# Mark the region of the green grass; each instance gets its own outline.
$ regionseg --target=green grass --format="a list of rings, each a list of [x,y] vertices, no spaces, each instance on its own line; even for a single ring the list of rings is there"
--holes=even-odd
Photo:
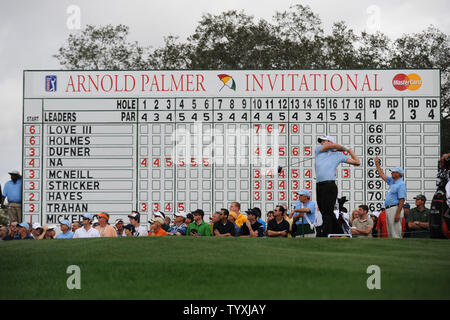
[[[429,239],[310,239],[190,238],[164,237],[156,238],[79,239],[68,240],[16,241],[0,242],[0,299],[167,299],[171,300],[186,299],[238,300],[243,299],[286,299],[290,300],[305,299],[450,299],[450,241]],[[66,272],[68,265],[78,265],[81,270],[81,290],[67,290],[66,282],[69,276]],[[381,290],[368,290],[366,284],[369,275],[366,271],[369,265],[378,265],[381,270]]]

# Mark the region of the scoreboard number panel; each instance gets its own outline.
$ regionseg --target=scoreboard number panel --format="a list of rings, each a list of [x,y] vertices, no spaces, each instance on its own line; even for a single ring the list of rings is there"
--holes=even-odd
[[[349,212],[361,204],[367,204],[371,210],[380,210],[389,187],[378,176],[373,157],[379,156],[384,170],[401,165],[405,170],[405,180],[408,188],[407,201],[412,202],[415,195],[422,193],[431,198],[435,190],[436,161],[440,153],[440,72],[436,69],[419,70],[316,70],[110,71],[24,71],[23,130],[23,192],[25,221],[58,224],[64,219],[78,221],[83,213],[108,212],[113,222],[117,217],[126,219],[131,210],[140,211],[145,225],[154,211],[162,211],[170,215],[177,211],[190,212],[201,207],[206,213],[205,221],[215,211],[228,207],[232,201],[239,201],[243,211],[256,206],[262,209],[263,217],[278,204],[287,205],[289,210],[299,198],[297,192],[303,189],[311,190],[312,200],[316,202],[314,154],[318,137],[332,135],[339,144],[352,148],[361,160],[361,166],[340,165],[335,174],[340,196],[347,196]],[[414,74],[407,83],[400,81],[404,74]],[[47,86],[48,78],[56,85]],[[278,175],[277,166],[284,168]]]

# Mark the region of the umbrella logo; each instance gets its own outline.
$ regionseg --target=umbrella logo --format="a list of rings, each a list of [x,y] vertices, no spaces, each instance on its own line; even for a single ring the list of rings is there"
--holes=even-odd
[[[219,91],[220,91],[226,86],[231,89],[235,91],[236,89],[236,85],[234,79],[230,76],[226,74],[219,74],[218,77],[223,84],[223,85]]]

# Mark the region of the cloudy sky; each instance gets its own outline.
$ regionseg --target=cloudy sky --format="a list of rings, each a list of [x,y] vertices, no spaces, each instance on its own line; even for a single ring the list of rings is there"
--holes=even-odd
[[[358,33],[363,30],[372,32],[378,29],[394,39],[405,33],[419,32],[432,24],[436,26],[442,31],[450,34],[450,2],[446,0],[434,0],[426,1],[418,0],[396,1],[388,0],[383,1],[349,0],[344,1],[324,0],[296,1],[292,0],[166,0],[162,1],[140,0],[98,0],[76,1],[45,0],[33,1],[15,0],[1,3],[0,8],[0,97],[1,104],[0,121],[0,182],[3,186],[9,178],[7,171],[14,169],[21,170],[22,118],[22,71],[28,69],[60,69],[58,62],[52,56],[63,45],[69,34],[78,31],[73,29],[74,7],[79,11],[79,20],[82,28],[87,24],[103,25],[108,24],[124,24],[130,26],[130,40],[136,40],[142,45],[161,46],[166,35],[176,35],[183,39],[193,32],[202,15],[206,13],[217,14],[227,10],[241,10],[257,19],[271,20],[275,12],[287,10],[291,5],[298,3],[309,5],[321,18],[326,32],[330,30],[333,22],[343,20]]]

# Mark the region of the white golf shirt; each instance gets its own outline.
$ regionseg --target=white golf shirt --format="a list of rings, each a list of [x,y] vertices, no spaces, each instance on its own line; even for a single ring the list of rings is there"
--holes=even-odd
[[[100,233],[95,228],[91,227],[90,228],[87,232],[84,226],[75,231],[73,238],[86,238],[101,237]]]

